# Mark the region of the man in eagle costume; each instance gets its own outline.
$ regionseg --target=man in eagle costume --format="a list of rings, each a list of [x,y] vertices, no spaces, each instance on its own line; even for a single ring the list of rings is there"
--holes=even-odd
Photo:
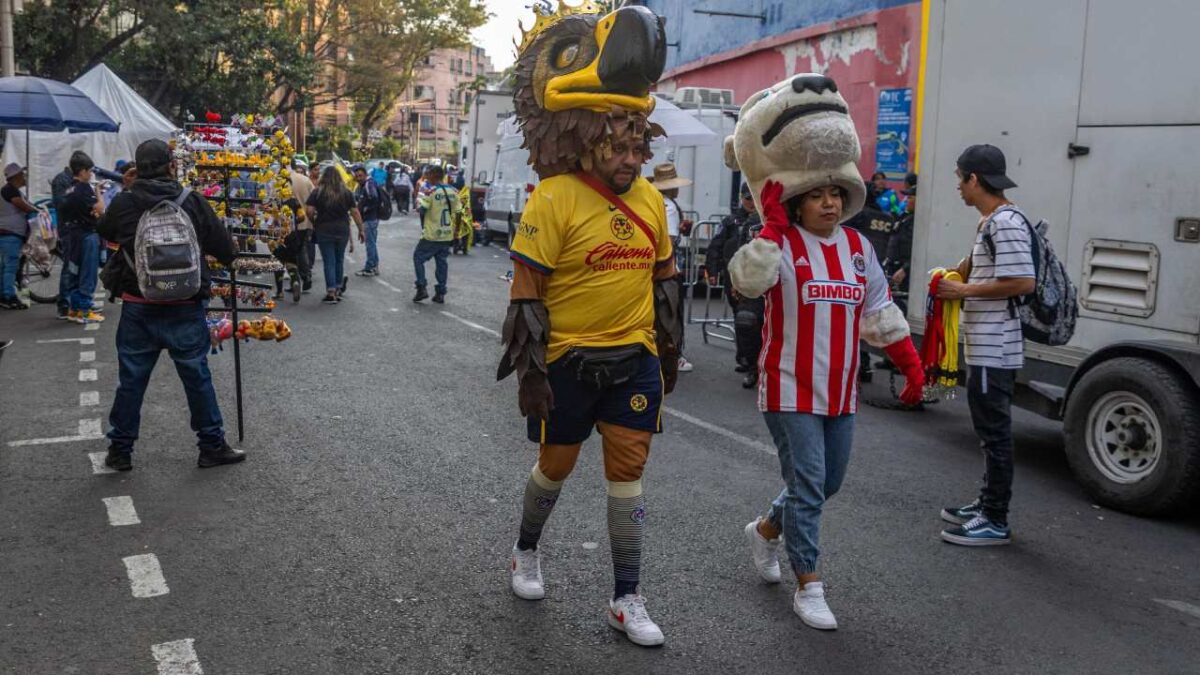
[[[615,585],[606,613],[610,625],[641,646],[662,645],[664,634],[647,614],[644,598],[638,593],[645,512],[641,479],[653,434],[661,432],[660,410],[664,396],[674,388],[682,328],[677,275],[662,196],[640,174],[650,157],[649,142],[663,130],[648,119],[656,101],[648,91],[661,75],[666,60],[663,21],[644,7],[626,7],[603,16],[597,3],[586,0],[581,4],[535,9],[538,18],[519,46],[514,99],[530,160],[541,181],[527,201],[511,251],[514,267],[511,300],[503,331],[504,350],[497,379],[517,373],[520,411],[527,418],[528,438],[539,445],[539,456],[526,485],[518,537],[512,551],[511,586],[517,597],[537,601],[545,596],[538,544],[545,524],[586,440],[596,428],[601,436],[607,491],[607,512]]]

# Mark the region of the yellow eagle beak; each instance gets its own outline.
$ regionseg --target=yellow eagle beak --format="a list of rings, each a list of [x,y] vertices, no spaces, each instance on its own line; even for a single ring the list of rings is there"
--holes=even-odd
[[[583,69],[553,78],[547,84],[544,91],[544,109],[553,112],[575,109],[586,109],[603,113],[609,112],[614,106],[647,114],[654,110],[655,98],[648,92],[661,75],[665,65],[665,32],[660,18],[643,6],[629,6],[608,14],[597,23],[594,36],[599,49],[596,58]]]

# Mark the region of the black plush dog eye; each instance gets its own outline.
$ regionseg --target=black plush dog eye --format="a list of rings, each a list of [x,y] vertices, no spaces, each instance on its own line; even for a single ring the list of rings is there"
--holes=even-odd
[[[579,44],[576,42],[571,42],[560,48],[554,59],[554,64],[556,68],[565,69],[575,62],[579,53]]]

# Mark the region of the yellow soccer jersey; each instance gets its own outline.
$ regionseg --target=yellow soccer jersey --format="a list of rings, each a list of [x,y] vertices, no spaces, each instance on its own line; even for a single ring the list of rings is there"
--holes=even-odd
[[[668,234],[663,196],[641,176],[621,198],[651,227],[656,241],[614,206],[573,175],[562,175],[543,180],[529,197],[513,243],[511,257],[549,276],[544,300],[551,320],[547,362],[554,362],[573,346],[604,347],[640,343],[656,354],[654,331],[653,278],[655,265],[672,257],[672,244]]]

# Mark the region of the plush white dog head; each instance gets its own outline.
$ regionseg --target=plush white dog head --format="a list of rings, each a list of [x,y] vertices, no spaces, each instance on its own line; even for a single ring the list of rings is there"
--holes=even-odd
[[[820,74],[803,74],[787,79],[751,96],[743,105],[733,135],[725,139],[725,161],[730,168],[741,171],[752,189],[757,204],[761,198],[761,191],[767,179],[782,183],[784,200],[825,185],[835,185],[844,189],[848,195],[843,212],[843,221],[858,213],[864,206],[866,190],[856,165],[861,153],[859,141],[845,101],[833,80]]]

